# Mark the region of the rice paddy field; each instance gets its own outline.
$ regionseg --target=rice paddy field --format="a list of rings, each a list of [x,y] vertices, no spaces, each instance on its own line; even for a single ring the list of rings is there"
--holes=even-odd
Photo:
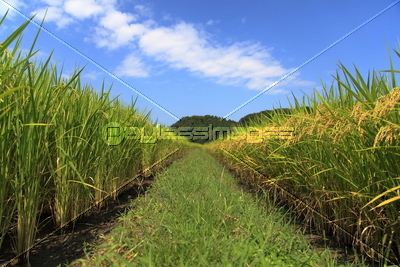
[[[241,179],[254,188],[261,187],[290,207],[306,222],[318,230],[334,235],[341,244],[355,247],[382,265],[400,264],[400,148],[399,144],[400,122],[400,89],[397,85],[396,76],[400,71],[395,70],[390,59],[390,69],[384,72],[371,72],[368,77],[362,77],[356,67],[351,71],[341,64],[332,86],[324,88],[324,92],[292,101],[291,114],[276,114],[270,118],[261,118],[250,125],[255,128],[272,127],[293,127],[294,131],[292,138],[262,138],[257,142],[250,142],[244,134],[231,139],[218,140],[204,146],[207,151],[226,165]],[[105,139],[104,126],[112,122],[131,127],[141,127],[150,131],[156,125],[149,121],[149,115],[135,109],[135,103],[125,104],[117,98],[110,98],[110,89],[103,88],[97,90],[80,82],[80,69],[69,79],[62,78],[62,69],[51,63],[51,57],[41,62],[35,61],[35,39],[30,50],[23,54],[19,48],[28,21],[0,44],[0,248],[6,235],[11,233],[15,241],[16,256],[23,262],[29,262],[29,250],[34,244],[39,217],[44,214],[51,214],[57,227],[62,228],[85,214],[91,207],[106,205],[106,198],[115,198],[124,186],[139,178],[155,164],[170,155],[176,159],[190,146],[187,141],[164,139],[151,146],[133,138],[124,140],[123,145],[110,146]],[[400,57],[400,52],[395,49],[395,55]]]
[[[126,105],[117,98],[113,99],[109,97],[110,91],[103,88],[99,92],[89,86],[80,83],[80,69],[70,78],[66,80],[62,78],[62,70],[51,64],[51,56],[44,62],[34,62],[34,42],[28,54],[23,54],[19,48],[22,38],[22,33],[29,20],[0,44],[0,163],[0,248],[7,233],[12,233],[15,240],[16,254],[20,256],[22,261],[27,262],[29,257],[29,249],[33,245],[38,227],[38,219],[42,214],[51,213],[58,228],[64,227],[83,215],[92,207],[104,205],[106,198],[115,198],[125,185],[139,178],[145,170],[172,153],[176,158],[185,144],[178,140],[163,140],[153,145],[146,144],[134,139],[126,139],[122,145],[110,146],[103,130],[104,126],[111,122],[130,127],[142,127],[149,130],[156,126],[148,121],[148,114],[143,114],[136,110],[134,103]]]
[[[324,92],[292,100],[292,115],[277,113],[270,118],[262,118],[253,121],[251,125],[257,130],[267,126],[281,128],[294,127],[291,138],[263,138],[261,129],[257,140],[243,133],[228,140],[219,141],[208,145],[209,151],[218,157],[249,184],[255,187],[267,188],[293,209],[308,223],[317,229],[334,235],[341,244],[356,247],[383,265],[389,262],[400,264],[400,149],[399,145],[400,121],[400,87],[397,87],[396,76],[400,71],[394,70],[390,59],[390,69],[383,72],[370,72],[369,77],[363,78],[355,66],[353,73],[341,64],[331,87],[324,86]],[[400,57],[399,51],[395,50],[395,55]]]

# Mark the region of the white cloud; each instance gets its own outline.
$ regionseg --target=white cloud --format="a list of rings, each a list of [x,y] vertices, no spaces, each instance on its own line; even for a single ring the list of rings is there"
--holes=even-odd
[[[166,14],[164,15],[163,16],[163,20],[169,21],[173,20],[171,15],[170,14]]]
[[[273,59],[269,52],[259,44],[243,43],[238,43],[228,46],[216,46],[211,44],[193,25],[182,22],[172,27],[159,27],[148,31],[139,39],[139,47],[145,54],[158,60],[169,64],[172,68],[185,69],[191,72],[200,74],[204,77],[211,78],[220,83],[225,84],[230,84],[243,85],[250,89],[261,90],[290,71],[281,66],[279,62]]]
[[[216,20],[210,19],[206,24],[206,25],[211,26],[220,22],[220,20]]]
[[[13,11],[14,8],[20,10],[21,8],[26,6],[22,1],[16,0],[6,0],[7,3],[3,2],[0,2],[0,18],[2,18],[8,10],[7,18],[13,18],[17,15],[15,11]]]
[[[152,16],[152,10],[146,5],[134,5],[134,13],[118,11],[116,5],[116,0],[68,0],[64,1],[52,0],[43,0],[50,6],[47,20],[54,21],[59,28],[64,27],[78,19],[91,19],[95,26],[89,29],[91,36],[84,39],[94,42],[97,47],[104,47],[110,50],[125,47],[129,49],[127,55],[121,64],[115,71],[120,76],[146,77],[150,76],[150,68],[144,63],[147,56],[151,60],[156,60],[172,68],[179,69],[184,69],[191,73],[201,77],[211,79],[216,83],[240,86],[255,90],[263,90],[292,70],[282,66],[280,62],[272,57],[271,50],[260,44],[252,42],[245,42],[226,45],[213,42],[210,36],[201,28],[197,28],[192,24],[181,22],[169,27],[158,26],[153,20],[147,18]],[[308,82],[299,80],[297,72],[275,87],[272,91],[278,92],[276,87],[289,86],[301,86]],[[220,21],[211,19],[205,25],[212,25]],[[168,14],[164,16],[164,20],[172,20],[171,16]],[[246,23],[246,17],[242,17],[241,22]],[[43,13],[44,8],[38,10]]]
[[[141,77],[148,77],[149,75],[148,71],[147,71],[145,66],[141,59],[137,56],[133,54],[129,54],[123,61],[121,65],[117,68],[116,73],[117,76]]]
[[[115,4],[115,0],[68,0],[64,1],[60,0],[41,0],[41,2],[45,3],[45,6],[38,8],[30,13],[32,15],[37,13],[36,20],[42,20],[47,9],[46,21],[50,21],[56,23],[58,28],[64,28],[69,25],[73,23],[76,19],[81,20],[95,17],[107,12],[109,9],[113,10],[113,5]]]
[[[153,15],[153,14],[152,10],[148,7],[144,5],[135,5],[134,8],[138,13],[139,14],[144,17],[152,17]]]
[[[245,86],[250,89],[260,90],[258,89],[264,90],[274,84],[275,85],[264,92],[267,94],[273,94],[273,95],[277,94],[290,93],[286,88],[297,89],[296,87],[310,87],[316,84],[313,82],[307,81],[303,81],[298,78],[299,74],[300,73],[296,72],[282,81],[276,84],[284,75],[280,75],[280,76],[273,79],[258,79],[260,78],[251,79]]]
[[[65,12],[79,19],[83,19],[88,18],[92,16],[97,15],[104,12],[105,10],[104,6],[102,6],[94,0],[66,0],[64,4],[64,8]]]
[[[100,19],[100,25],[108,29],[114,29],[118,27],[122,27],[127,26],[130,22],[138,20],[137,19],[137,17],[131,14],[119,12],[121,11],[112,10],[108,12],[107,13],[107,14]]]
[[[53,6],[62,5],[63,1],[64,0],[43,0],[41,1],[51,6]]]
[[[107,14],[101,18],[99,23],[95,30],[96,32],[92,39],[98,47],[107,47],[111,49],[115,49],[129,44],[137,37],[143,34],[147,29],[144,24],[136,23],[129,23],[136,21],[137,17],[131,14],[119,12],[120,11],[112,10],[114,11],[107,12]]]
[[[91,72],[85,73],[81,76],[88,78],[92,80],[97,80],[99,76],[100,76],[104,73],[98,72],[93,71]]]
[[[45,22],[55,22],[58,28],[63,28],[73,22],[73,19],[68,16],[65,15],[62,8],[54,6],[49,6],[51,7],[41,8],[36,10],[32,12],[31,11],[31,15],[36,15],[35,19],[39,21],[42,21],[45,16]]]

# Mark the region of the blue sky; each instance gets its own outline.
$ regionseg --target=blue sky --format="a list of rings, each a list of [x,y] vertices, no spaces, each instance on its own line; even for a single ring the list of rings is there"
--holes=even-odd
[[[285,1],[253,0],[244,1],[232,0],[152,0],[148,1],[104,0],[32,0],[28,1],[0,0],[0,13],[4,14],[7,9],[5,2],[18,9],[27,16],[37,15],[38,22],[47,8],[47,17],[43,27],[103,67],[101,69],[47,33],[42,31],[36,48],[40,50],[39,57],[44,59],[54,50],[53,60],[64,65],[64,75],[71,75],[74,68],[86,66],[82,75],[83,81],[99,89],[104,79],[107,87],[113,85],[112,93],[127,102],[138,96],[137,107],[142,110],[152,110],[152,119],[168,126],[183,116],[202,115],[213,115],[224,117],[272,84],[393,3],[400,1],[388,0],[306,0],[302,1],[290,0]],[[369,70],[389,69],[388,48],[399,48],[400,4],[396,5],[254,100],[227,118],[238,121],[244,115],[280,106],[287,107],[292,94],[299,96],[312,92],[314,88],[321,90],[321,80],[328,85],[333,80],[329,73],[335,73],[339,61],[352,70],[353,62],[365,77]],[[7,20],[0,28],[0,41],[26,20],[11,9]],[[31,24],[24,34],[24,47],[28,48],[38,28]],[[129,85],[124,85],[103,70],[109,71]],[[392,54],[395,68],[400,60]],[[151,101],[139,95],[132,88],[147,96]]]

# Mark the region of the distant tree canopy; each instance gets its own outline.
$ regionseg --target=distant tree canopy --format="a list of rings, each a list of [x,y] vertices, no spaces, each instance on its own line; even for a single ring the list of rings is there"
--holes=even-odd
[[[186,117],[182,117],[180,120],[170,126],[173,127],[205,127],[210,125],[211,124],[216,127],[231,127],[235,126],[238,122],[231,120],[227,120],[223,118],[216,116],[211,115],[199,116],[195,115],[195,116]]]
[[[233,127],[237,125],[237,122],[232,120],[227,120],[223,118],[217,116],[209,115],[202,116],[194,115],[196,116],[184,117],[183,117],[178,121],[170,126],[171,127],[208,127],[210,124],[214,127]],[[207,142],[210,140],[203,140],[199,139],[201,140],[189,140],[192,142],[198,143],[202,144]]]
[[[276,113],[285,114],[291,114],[293,109],[287,108],[279,108],[272,110],[265,110],[260,112],[249,114],[241,118],[238,122],[231,120],[227,120],[223,118],[216,116],[211,115],[199,116],[198,115],[192,116],[183,117],[178,121],[170,126],[178,128],[181,127],[208,127],[210,124],[214,127],[225,127],[246,126],[253,122],[258,123],[265,122],[265,117],[270,118]],[[201,140],[189,140],[192,142],[204,144],[210,140],[199,139]],[[310,114],[313,110],[309,107],[305,107],[305,111]]]

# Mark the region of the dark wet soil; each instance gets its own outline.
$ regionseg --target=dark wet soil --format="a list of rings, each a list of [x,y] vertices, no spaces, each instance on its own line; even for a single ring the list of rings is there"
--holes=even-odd
[[[55,229],[53,222],[50,215],[41,219],[42,230],[39,233],[36,242],[43,240],[40,244],[36,245],[31,251],[29,257],[31,266],[45,267],[57,266],[61,264],[65,264],[84,257],[84,243],[96,243],[99,239],[99,235],[108,233],[119,225],[118,219],[130,206],[131,201],[146,191],[153,181],[151,176],[140,183],[136,183],[133,187],[129,189],[120,195],[117,200],[109,201],[107,205],[96,211],[92,214],[76,222],[74,227],[64,228],[62,234],[60,230],[49,236]],[[28,266],[25,264],[18,263],[18,260],[13,258],[16,256],[13,250],[12,240],[9,236],[4,240],[0,254],[0,266]]]
[[[41,217],[39,221],[39,230],[36,236],[35,244],[40,241],[40,243],[36,245],[30,250],[29,257],[29,265],[19,260],[16,256],[15,249],[15,242],[11,236],[7,235],[0,249],[0,267],[22,266],[43,267],[63,266],[85,257],[85,243],[98,244],[102,242],[101,238],[101,234],[106,235],[120,224],[118,220],[130,207],[131,201],[147,191],[153,182],[156,175],[161,172],[176,160],[186,155],[185,151],[173,157],[168,156],[164,160],[136,179],[130,185],[123,188],[123,192],[114,200],[107,199],[105,204],[101,209],[93,208],[87,212],[87,216],[77,219],[75,223],[60,230],[56,229],[50,214]]]

